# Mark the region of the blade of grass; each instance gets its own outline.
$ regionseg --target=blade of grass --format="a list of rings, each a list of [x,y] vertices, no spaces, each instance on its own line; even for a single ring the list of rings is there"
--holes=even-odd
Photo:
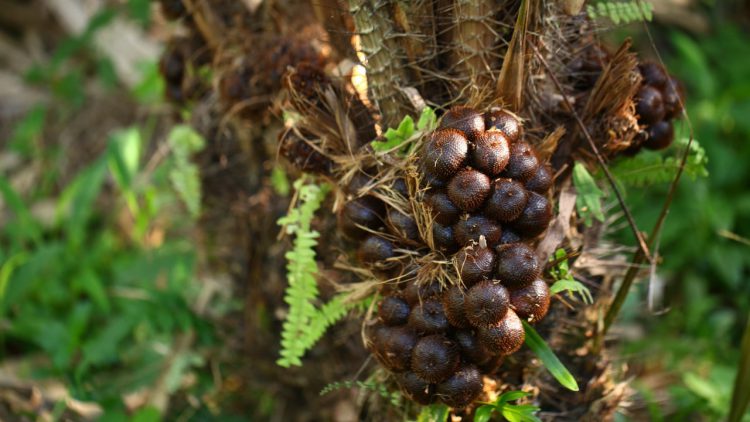
[[[737,422],[741,421],[750,401],[750,319],[748,319],[741,347],[741,356],[735,381],[729,417],[727,422]]]
[[[563,364],[533,327],[525,321],[522,321],[525,332],[525,342],[529,347],[541,360],[546,369],[553,375],[558,382],[566,388],[573,391],[579,391],[578,384],[573,376]]]

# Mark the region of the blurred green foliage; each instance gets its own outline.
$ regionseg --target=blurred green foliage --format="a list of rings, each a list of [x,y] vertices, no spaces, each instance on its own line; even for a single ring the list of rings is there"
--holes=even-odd
[[[20,378],[51,378],[63,381],[74,398],[98,403],[104,412],[103,419],[117,421],[158,421],[163,411],[147,404],[129,415],[122,400],[129,394],[149,390],[153,397],[189,392],[200,396],[214,389],[212,377],[194,370],[206,365],[207,350],[216,343],[212,324],[200,316],[208,310],[194,308],[202,287],[197,275],[198,251],[190,235],[201,206],[199,171],[190,157],[204,147],[204,139],[187,126],[175,126],[167,136],[154,136],[154,118],[110,133],[103,153],[86,163],[64,185],[59,184],[60,159],[75,157],[75,152],[61,151],[45,130],[51,122],[60,124],[86,104],[85,80],[114,88],[118,82],[111,63],[95,54],[91,44],[93,35],[125,10],[145,25],[151,2],[131,0],[127,8],[106,9],[94,17],[82,35],[61,41],[49,61],[35,64],[27,74],[27,82],[46,87],[58,101],[33,108],[17,123],[7,144],[7,152],[19,155],[25,166],[39,168],[38,182],[18,192],[9,176],[0,175],[0,201],[10,220],[0,228],[0,359],[20,362]],[[131,94],[144,107],[162,102],[164,86],[155,63],[143,64],[144,77]],[[189,373],[198,381],[183,384]]]
[[[653,420],[694,420],[698,416],[714,421],[727,416],[736,369],[740,358],[739,345],[750,307],[750,283],[746,283],[750,271],[750,246],[742,241],[750,237],[750,194],[748,190],[750,153],[750,121],[747,117],[750,105],[750,35],[727,22],[715,22],[709,34],[689,34],[669,28],[655,34],[666,39],[673,48],[660,50],[671,72],[685,83],[687,90],[687,107],[694,135],[708,158],[706,166],[710,177],[688,177],[681,182],[660,240],[659,252],[663,259],[658,272],[669,281],[665,299],[669,311],[664,315],[650,315],[643,300],[648,284],[643,282],[628,300],[622,320],[625,324],[639,323],[645,328],[643,338],[623,343],[624,351],[636,365],[643,365],[647,370],[665,370],[676,375],[678,381],[669,389],[674,411],[663,415],[658,405],[651,407]],[[628,198],[641,228],[651,228],[656,219],[667,192],[668,183],[652,184],[645,189],[642,182],[628,188]],[[680,122],[677,131],[678,141],[666,154],[678,154],[690,132],[688,124]],[[704,159],[702,151],[693,151],[696,161],[687,163],[689,167]],[[688,169],[687,176],[702,176]],[[638,384],[642,392],[649,386]],[[645,392],[643,396],[654,396],[653,392]]]

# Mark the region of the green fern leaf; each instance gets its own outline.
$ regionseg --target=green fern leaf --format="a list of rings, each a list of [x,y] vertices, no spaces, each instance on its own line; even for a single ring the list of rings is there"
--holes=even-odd
[[[302,365],[301,358],[322,336],[326,329],[345,316],[348,310],[357,304],[346,303],[344,294],[337,296],[319,308],[315,306],[319,293],[316,279],[318,268],[315,258],[315,248],[319,234],[310,227],[315,214],[330,189],[327,185],[305,184],[304,178],[293,183],[299,199],[298,206],[291,209],[286,216],[281,218],[278,223],[286,228],[286,233],[294,237],[292,249],[286,253],[288,286],[285,293],[285,301],[290,307],[283,326],[280,357],[276,364],[285,367]]]
[[[323,388],[320,393],[321,396],[328,394],[328,393],[342,389],[350,389],[355,387],[374,392],[390,402],[393,405],[397,407],[401,405],[401,394],[397,391],[391,392],[386,384],[376,381],[371,376],[369,380],[363,381],[348,381],[334,382],[330,383]]]
[[[608,19],[617,25],[640,21],[651,21],[653,18],[653,5],[647,1],[641,0],[629,0],[627,1],[602,1],[592,4],[587,5],[587,14],[592,19],[604,18]]]

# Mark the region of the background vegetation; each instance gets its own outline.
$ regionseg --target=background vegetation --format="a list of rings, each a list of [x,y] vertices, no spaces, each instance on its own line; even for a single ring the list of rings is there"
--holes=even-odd
[[[22,398],[30,385],[46,385],[41,405],[0,401],[0,420],[41,415],[49,421],[81,414],[104,415],[107,420],[229,420],[230,415],[256,414],[268,419],[275,412],[273,395],[259,391],[260,410],[222,407],[219,392],[232,387],[215,382],[220,371],[221,321],[237,304],[219,294],[214,280],[202,271],[205,255],[195,229],[201,210],[200,170],[190,159],[207,142],[187,127],[170,123],[174,120],[161,100],[163,87],[154,62],[144,63],[138,83],[124,87],[111,60],[92,44],[96,33],[120,18],[146,29],[154,27],[148,0],[132,0],[105,8],[90,19],[84,31],[55,43],[46,57],[36,61],[22,75],[25,84],[50,95],[19,114],[2,114],[0,164],[0,386]],[[664,299],[652,312],[647,304],[648,279],[629,298],[615,334],[620,337],[621,360],[629,365],[642,403],[653,420],[719,420],[727,416],[740,353],[740,344],[750,309],[750,176],[750,118],[750,34],[739,6],[701,3],[689,6],[705,27],[678,27],[659,18],[659,6],[650,32],[665,63],[685,83],[693,132],[707,158],[708,177],[695,170],[681,184],[660,243],[661,265],[650,283],[666,282]],[[651,227],[668,186],[654,176],[628,182],[627,176],[649,172],[648,166],[633,170],[620,162],[619,171],[640,226]],[[62,132],[103,97],[111,96],[131,108],[101,128],[86,126],[91,147],[61,141]],[[655,54],[640,23],[618,28],[614,36],[632,35],[645,55]],[[78,408],[69,398],[97,406]],[[283,174],[276,178],[283,191]],[[686,124],[680,135],[690,136]],[[19,38],[12,29],[7,36]]]

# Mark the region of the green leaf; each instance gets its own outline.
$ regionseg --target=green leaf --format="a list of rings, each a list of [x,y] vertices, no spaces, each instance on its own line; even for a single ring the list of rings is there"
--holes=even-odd
[[[10,147],[14,150],[30,158],[33,153],[37,149],[34,144],[41,135],[46,121],[47,110],[44,106],[38,105],[32,108],[16,125],[13,130],[9,143]]]
[[[11,185],[9,181],[4,176],[0,175],[0,193],[5,203],[4,205],[9,208],[15,218],[16,224],[7,224],[1,230],[10,234],[15,240],[19,244],[29,240],[35,243],[41,240],[41,227],[32,214],[24,201]]]
[[[570,390],[575,391],[580,391],[575,379],[533,327],[525,321],[522,321],[525,332],[525,342],[529,347],[541,360],[545,367],[561,385]]]
[[[22,265],[28,258],[26,252],[20,252],[5,260],[0,267],[0,303],[4,303],[5,293],[11,276],[16,268]]]
[[[526,405],[514,405],[516,406],[507,405],[503,407],[501,412],[504,418],[511,422],[541,422],[541,420],[533,414],[540,409],[536,406]]]
[[[497,398],[496,403],[499,404],[503,404],[508,402],[517,400],[531,395],[530,393],[522,391],[510,391],[504,393]]]
[[[201,150],[206,145],[203,137],[188,126],[184,125],[177,125],[172,129],[167,138],[167,142],[172,150],[174,157],[174,163],[169,175],[173,187],[185,204],[191,216],[195,219],[200,214],[201,194],[201,188],[199,172],[197,166],[190,161],[191,155]]]
[[[69,235],[70,244],[80,244],[85,234],[85,227],[88,223],[94,208],[94,203],[101,189],[106,175],[107,163],[103,156],[81,172],[65,189],[58,200],[57,209],[59,223]]]
[[[688,372],[683,375],[683,382],[688,389],[696,395],[704,399],[715,409],[720,409],[725,408],[721,391],[709,380],[695,374],[696,373]]]
[[[508,402],[517,400],[530,395],[530,393],[519,391],[509,391],[499,396],[493,403],[480,406],[475,413],[475,421],[484,422],[489,421],[495,411],[503,415],[504,418],[512,422],[541,422],[534,414],[539,411],[539,407],[527,404],[521,405],[512,404]]]
[[[557,264],[548,271],[556,282],[550,287],[551,294],[557,294],[563,291],[567,291],[572,295],[573,291],[580,295],[585,304],[593,304],[593,298],[591,292],[585,285],[574,279],[569,270],[569,265],[567,257],[567,253],[564,248],[560,248],[555,251],[554,256],[550,258],[550,262],[557,262]]]
[[[199,172],[197,168],[194,164],[183,162],[178,162],[174,169],[171,170],[169,176],[173,187],[185,204],[190,214],[193,218],[197,218],[200,214],[201,194],[201,188]]]
[[[682,153],[688,144],[688,138],[681,138],[674,143],[675,155],[664,157],[661,153],[653,151],[643,151],[634,157],[619,160],[611,168],[612,174],[622,183],[629,186],[640,187],[663,183],[667,183],[672,181],[681,164]],[[695,139],[691,144],[684,170],[684,174],[694,180],[699,177],[708,177],[708,157],[702,146]]]
[[[271,183],[276,193],[282,196],[288,196],[291,188],[286,174],[283,168],[279,166],[274,166],[271,175]]]
[[[397,129],[389,128],[384,135],[387,141],[373,141],[371,144],[373,148],[376,152],[385,152],[393,149],[397,149],[413,135],[415,127],[414,122],[411,116],[406,116],[399,125]]]
[[[139,130],[135,126],[127,129],[119,130],[110,135],[109,144],[108,165],[115,181],[122,191],[128,191],[132,188],[132,183],[138,171],[142,144],[142,138]]]
[[[155,62],[149,62],[140,65],[139,69],[141,73],[141,80],[132,88],[132,94],[139,103],[146,105],[157,104],[163,102],[165,86],[165,83],[159,71],[158,66]]]
[[[437,125],[437,117],[433,109],[426,107],[423,110],[417,123],[417,129],[421,131],[432,131]]]
[[[604,216],[601,205],[601,201],[604,193],[598,187],[594,179],[582,163],[576,162],[573,171],[573,182],[576,188],[578,195],[576,201],[576,205],[578,213],[584,220],[586,226],[591,226],[593,217],[600,221],[604,221]]]
[[[449,406],[442,404],[435,404],[423,407],[420,413],[417,418],[417,422],[444,422],[447,420],[449,413]]]
[[[77,291],[85,292],[92,300],[103,312],[108,313],[110,310],[110,305],[109,298],[100,278],[97,276],[91,268],[87,268],[74,279],[72,287]]]
[[[474,422],[488,422],[490,419],[495,409],[495,406],[490,404],[491,405],[483,405],[477,408],[474,414]]]
[[[593,298],[591,293],[589,289],[584,285],[580,282],[576,280],[571,278],[572,279],[565,279],[556,281],[550,288],[550,293],[554,295],[564,291],[568,291],[571,294],[575,292],[579,294],[585,303],[589,304],[593,304]]]
[[[189,159],[189,156],[200,151],[205,147],[205,140],[201,135],[188,125],[181,124],[175,126],[170,132],[167,137],[167,141],[174,154],[181,158]]]
[[[159,411],[154,407],[148,406],[137,411],[133,416],[130,422],[157,422],[161,421],[161,417]]]

